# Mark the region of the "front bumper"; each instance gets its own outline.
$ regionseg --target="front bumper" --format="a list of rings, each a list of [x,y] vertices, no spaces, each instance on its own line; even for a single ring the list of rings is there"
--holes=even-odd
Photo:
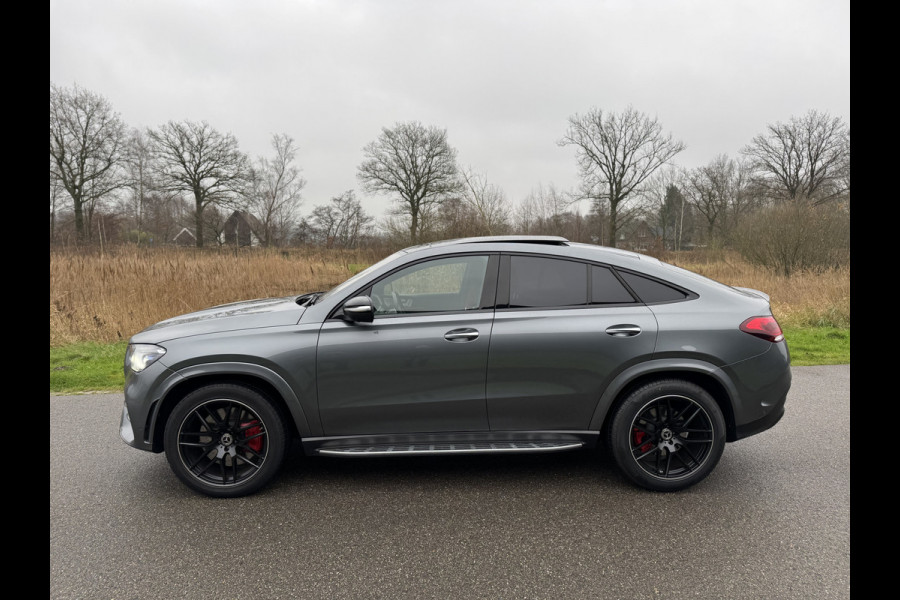
[[[127,403],[123,403],[123,407],[121,416],[119,433],[123,441],[130,446],[135,447],[135,438],[134,431],[131,424],[131,420],[128,411]]]
[[[125,379],[124,393],[125,399],[120,420],[120,436],[125,443],[134,448],[152,452],[161,452],[160,444],[154,444],[153,432],[159,401],[170,378],[179,376],[157,360],[147,368],[139,373],[127,372]]]

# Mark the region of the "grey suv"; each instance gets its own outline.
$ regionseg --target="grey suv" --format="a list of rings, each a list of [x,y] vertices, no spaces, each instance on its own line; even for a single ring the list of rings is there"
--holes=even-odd
[[[305,454],[338,457],[557,452],[605,444],[626,478],[648,490],[675,491],[698,483],[714,469],[726,444],[770,428],[781,419],[791,380],[788,349],[764,292],[726,286],[644,255],[549,237],[489,237],[426,244],[399,251],[327,292],[225,305],[162,321],[133,336],[125,358],[125,402],[119,430],[125,442],[138,449],[165,453],[172,470],[188,487],[211,496],[232,497],[253,493],[276,477],[292,439],[299,439]]]

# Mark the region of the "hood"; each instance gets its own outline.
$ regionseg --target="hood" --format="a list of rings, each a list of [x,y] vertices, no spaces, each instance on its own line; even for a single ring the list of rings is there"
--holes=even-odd
[[[255,328],[291,325],[298,322],[305,309],[296,302],[296,295],[282,298],[260,299],[226,304],[170,318],[150,326],[131,338],[131,343],[157,343],[173,339],[210,333]]]

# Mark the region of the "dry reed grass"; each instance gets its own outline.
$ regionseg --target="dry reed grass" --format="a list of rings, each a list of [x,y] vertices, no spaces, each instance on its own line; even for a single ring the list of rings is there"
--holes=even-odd
[[[373,251],[277,250],[250,249],[142,248],[122,246],[101,253],[95,249],[59,249],[50,251],[50,346],[83,341],[113,342],[123,339],[162,319],[216,305],[247,299],[284,296],[329,289],[358,270],[360,265],[368,265],[380,259],[382,255]]]
[[[661,259],[726,284],[760,290],[770,295],[772,310],[781,325],[791,327],[816,327],[820,326],[850,328],[850,266],[818,272],[800,272],[788,277],[780,276],[744,261],[737,253],[721,251],[708,253],[696,252],[668,253]]]
[[[52,249],[50,253],[50,346],[86,341],[111,342],[121,340],[162,319],[219,304],[254,298],[284,296],[329,288],[344,280],[363,265],[372,264],[388,253],[384,251],[297,250],[162,248],[143,248],[120,246],[101,252],[96,249]],[[849,328],[850,314],[850,268],[817,274],[803,273],[789,278],[779,277],[745,262],[735,255],[725,253],[705,254],[693,253],[666,254],[662,259],[728,284],[759,289],[771,294],[773,311],[783,326],[805,327],[823,325]]]

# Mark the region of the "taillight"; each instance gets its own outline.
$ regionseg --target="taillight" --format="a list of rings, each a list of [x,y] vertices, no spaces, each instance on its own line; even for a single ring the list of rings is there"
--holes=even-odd
[[[784,337],[782,330],[776,320],[773,316],[757,316],[746,319],[740,326],[740,330],[744,332],[766,340],[773,343],[782,341]]]

